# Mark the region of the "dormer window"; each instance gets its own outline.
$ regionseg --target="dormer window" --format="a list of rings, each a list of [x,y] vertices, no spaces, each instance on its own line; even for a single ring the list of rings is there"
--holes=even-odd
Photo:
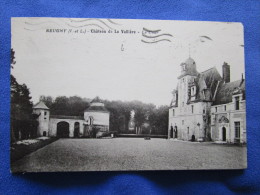
[[[173,101],[176,101],[176,93],[174,93],[173,96]]]
[[[196,94],[196,86],[192,86],[191,89],[191,96],[195,96]]]
[[[185,71],[186,69],[186,65],[184,63],[182,66],[182,70]]]
[[[239,110],[239,97],[235,97],[235,110]]]

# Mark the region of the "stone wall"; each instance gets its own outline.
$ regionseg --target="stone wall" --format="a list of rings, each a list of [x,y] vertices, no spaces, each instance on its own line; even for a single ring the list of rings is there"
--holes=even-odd
[[[49,136],[52,137],[56,137],[57,135],[57,124],[60,122],[65,122],[69,123],[69,137],[74,137],[74,131],[75,123],[78,122],[79,122],[79,131],[80,137],[83,135],[84,125],[83,125],[85,121],[84,120],[76,119],[66,119],[54,118],[50,118],[49,125]]]

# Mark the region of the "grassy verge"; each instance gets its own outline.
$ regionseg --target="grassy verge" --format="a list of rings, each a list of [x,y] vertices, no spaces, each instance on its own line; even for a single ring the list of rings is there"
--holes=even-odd
[[[29,154],[51,143],[59,139],[55,137],[56,138],[51,138],[44,140],[34,139],[38,142],[27,145],[23,144],[11,144],[10,152],[11,154],[11,163],[12,163],[24,157],[24,156]]]

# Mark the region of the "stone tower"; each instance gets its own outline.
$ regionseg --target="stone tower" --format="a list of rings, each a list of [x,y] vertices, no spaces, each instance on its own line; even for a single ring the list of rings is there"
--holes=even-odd
[[[49,131],[49,127],[50,113],[49,109],[41,100],[40,102],[33,106],[33,113],[38,115],[38,121],[39,123],[37,131],[37,136],[48,136]]]
[[[178,78],[178,88],[177,86],[178,94],[178,103],[177,103],[180,107],[180,112],[184,112],[186,104],[187,104],[189,98],[188,93],[189,87],[189,83],[191,83],[198,75],[198,73],[196,69],[196,65],[195,61],[191,58],[190,57],[183,63],[181,63],[181,74]]]

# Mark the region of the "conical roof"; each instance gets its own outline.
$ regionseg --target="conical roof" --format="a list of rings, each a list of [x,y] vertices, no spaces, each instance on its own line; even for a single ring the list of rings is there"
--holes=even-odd
[[[98,96],[94,98],[90,103],[103,103],[103,102]]]
[[[33,109],[42,109],[49,110],[49,109],[45,104],[45,103],[41,101],[39,102],[35,105],[34,104]]]
[[[196,69],[196,64],[193,58],[189,57],[186,61],[180,64],[180,66],[182,66],[183,67],[181,71],[181,75],[177,78],[179,79],[187,75],[196,76],[198,75],[198,73]]]
[[[185,62],[185,64],[190,65],[196,64],[195,63],[195,62],[193,58],[189,57]]]

